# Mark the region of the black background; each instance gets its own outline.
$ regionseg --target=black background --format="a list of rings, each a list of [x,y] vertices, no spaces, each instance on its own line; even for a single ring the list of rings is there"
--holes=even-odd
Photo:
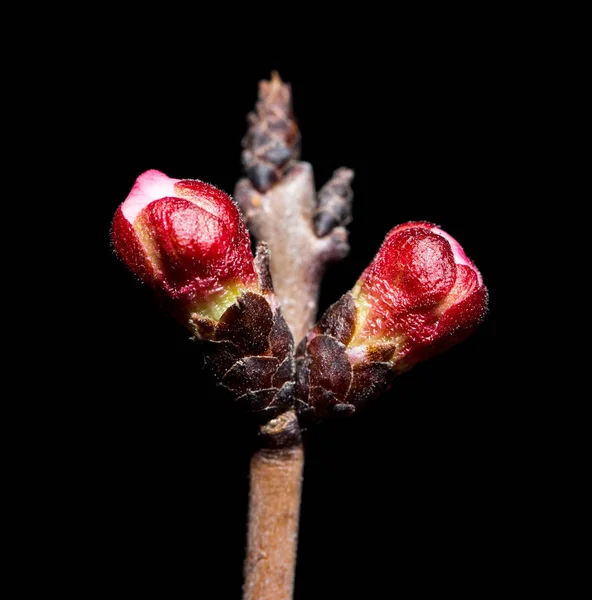
[[[510,241],[513,231],[507,218],[521,198],[513,176],[519,170],[526,57],[509,56],[501,40],[474,37],[408,45],[384,43],[363,53],[350,35],[321,53],[285,55],[274,46],[242,39],[240,44],[213,36],[178,45],[168,42],[115,47],[89,55],[74,101],[83,98],[77,149],[86,186],[92,245],[87,260],[97,260],[92,295],[93,317],[84,339],[93,350],[77,380],[81,401],[66,417],[73,426],[64,445],[65,475],[74,490],[63,509],[77,515],[73,545],[84,590],[158,591],[168,597],[189,586],[198,598],[239,598],[245,542],[249,459],[254,427],[219,397],[198,346],[179,325],[160,312],[148,289],[136,282],[113,254],[108,236],[111,218],[141,172],[154,167],[175,178],[201,178],[231,193],[240,174],[240,142],[257,95],[257,82],[275,69],[293,86],[294,106],[303,137],[302,159],[312,163],[319,188],[340,165],[355,169],[354,221],[350,224],[351,255],[327,271],[320,299],[321,312],[352,286],[392,226],[410,220],[431,220],[453,235],[479,267],[490,292],[490,310],[483,324],[468,341],[399,378],[390,392],[363,414],[308,430],[295,598],[300,599],[383,598],[409,588],[418,595],[435,590],[481,595],[484,590],[505,590],[515,573],[525,569],[527,537],[532,535],[525,491],[531,455],[518,439],[524,432],[523,414],[508,391],[501,327],[510,285],[506,277],[507,248],[500,248],[500,238]],[[218,55],[223,46],[232,59]]]

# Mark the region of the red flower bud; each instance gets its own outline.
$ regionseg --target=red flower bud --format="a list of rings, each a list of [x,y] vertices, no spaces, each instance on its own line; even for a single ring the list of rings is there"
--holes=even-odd
[[[194,310],[228,295],[229,289],[233,300],[242,290],[257,286],[249,235],[235,204],[225,193],[211,185],[197,180],[185,180],[173,179],[156,170],[150,170],[138,177],[128,197],[118,209],[114,217],[112,227],[112,241],[117,254],[140,279],[163,292],[167,296]]]
[[[269,251],[265,244],[259,243],[257,258],[253,259],[248,232],[236,205],[225,193],[201,181],[172,179],[152,169],[139,177],[126,200],[117,210],[112,223],[112,240],[117,254],[140,279],[151,285],[169,301],[167,308],[204,343],[206,358],[221,384],[233,393],[237,404],[249,411],[262,413],[267,419],[288,409],[293,405],[294,367],[293,339],[274,294],[269,265]]]
[[[412,222],[396,227],[390,231],[374,259],[359,279],[352,293],[362,317],[350,346],[393,340],[396,344],[396,350],[391,360],[396,362],[396,370],[401,371],[424,359],[464,339],[484,316],[487,302],[487,292],[480,274],[473,262],[469,260],[459,243],[438,227],[426,222]]]
[[[332,415],[353,413],[363,403],[388,389],[394,375],[464,339],[484,316],[487,302],[487,292],[479,272],[453,238],[432,224],[416,222],[402,225],[391,230],[377,254],[351,291],[330,307],[298,347],[296,388],[302,416],[319,419]]]

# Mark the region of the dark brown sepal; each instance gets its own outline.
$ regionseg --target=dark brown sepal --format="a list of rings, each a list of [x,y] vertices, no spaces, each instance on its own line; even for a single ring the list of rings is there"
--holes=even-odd
[[[340,342],[329,336],[321,335],[310,340],[307,348],[310,358],[310,388],[318,387],[331,392],[338,398],[345,398],[350,386],[352,375],[352,369],[345,352],[345,346]]]
[[[346,346],[351,341],[355,328],[357,311],[354,299],[349,292],[341,297],[338,301],[329,307],[319,322],[315,327],[315,331],[332,337]]]
[[[271,354],[282,361],[289,356],[293,356],[294,346],[294,340],[287,324],[283,317],[280,309],[278,309],[275,314],[273,323],[269,338]]]
[[[353,375],[350,388],[345,400],[350,403],[358,407],[365,403],[369,400],[379,396],[383,393],[388,390],[394,377],[393,366],[387,363],[374,362],[368,364],[358,365],[353,368]]]
[[[239,360],[227,371],[222,380],[222,384],[230,390],[243,393],[258,388],[271,388],[273,375],[278,370],[278,360],[272,357],[264,356],[250,356]]]
[[[294,380],[294,371],[295,365],[293,356],[290,355],[283,361],[274,373],[272,379],[272,386],[277,388],[283,386],[287,382]]]
[[[306,356],[306,350],[308,342],[308,340],[306,337],[301,340],[296,349],[295,354],[296,359],[303,358]]]
[[[247,292],[242,294],[237,301],[224,312],[204,346],[207,360],[220,384],[236,396],[236,405],[249,412],[259,413],[267,419],[291,408],[294,403],[294,374],[293,339],[278,306],[272,310],[272,289],[266,294]],[[264,273],[265,259],[259,265]],[[204,321],[198,317],[196,323]]]
[[[273,292],[273,285],[270,267],[270,256],[269,247],[266,242],[260,241],[257,245],[257,249],[254,261],[254,267],[258,278],[259,286],[263,292]]]
[[[228,308],[221,317],[216,332],[216,339],[230,341],[244,351],[245,355],[264,355],[268,353],[269,347],[269,336],[273,323],[273,316],[271,308],[266,299],[261,295],[250,292],[241,295],[237,302]]]
[[[333,415],[333,407],[342,403],[338,397],[331,391],[318,386],[312,386],[309,391],[308,398],[308,402],[312,410],[311,417],[315,420],[322,420]]]
[[[307,343],[299,345],[299,351],[296,362],[296,392],[297,404],[296,408],[303,422],[321,420],[328,417],[349,414],[355,411],[355,405],[351,404],[347,399],[353,376],[352,368],[345,351],[345,345],[333,337],[325,335],[317,335]]]
[[[378,342],[367,345],[365,354],[366,358],[363,362],[351,362],[347,349],[355,331],[357,311],[353,297],[348,292],[328,309],[309,335],[301,341],[296,352],[296,409],[303,422],[321,420],[325,418],[350,415],[371,399],[377,397],[389,388],[395,373],[390,362],[396,350],[396,344],[392,342]]]
[[[235,401],[235,405],[246,412],[257,413],[260,418],[264,422],[292,408],[294,403],[294,383],[291,381],[286,383],[280,388],[273,388],[258,390],[250,390],[237,397]]]
[[[296,352],[295,371],[296,397],[307,404],[310,374],[310,358],[306,353],[306,339],[304,339],[299,345]]]
[[[258,413],[268,411],[270,406],[272,406],[278,390],[274,389],[265,389],[261,390],[250,390],[237,397],[234,404],[239,408],[248,412],[254,412]]]
[[[224,376],[243,355],[242,351],[235,345],[230,342],[224,341],[220,342],[212,341],[204,341],[204,350],[206,362],[218,380],[222,380]]]
[[[293,381],[289,381],[284,383],[275,396],[273,403],[268,408],[269,412],[273,411],[274,414],[278,414],[292,408],[294,404],[294,388],[295,386]]]
[[[398,347],[395,342],[384,342],[380,343],[368,344],[366,351],[369,362],[384,363],[390,361]]]

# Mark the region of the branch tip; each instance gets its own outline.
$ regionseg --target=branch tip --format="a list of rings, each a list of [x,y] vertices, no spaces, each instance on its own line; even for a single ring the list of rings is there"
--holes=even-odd
[[[259,82],[258,100],[254,111],[247,116],[249,128],[242,142],[243,149],[242,158],[243,165],[248,178],[256,189],[261,192],[266,192],[277,182],[281,180],[293,163],[299,158],[300,146],[300,133],[293,114],[291,90],[290,85],[283,82],[277,71],[273,71],[269,81],[263,80]]]

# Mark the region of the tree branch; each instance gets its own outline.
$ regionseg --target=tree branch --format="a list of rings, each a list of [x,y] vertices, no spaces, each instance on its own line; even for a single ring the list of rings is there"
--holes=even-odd
[[[316,198],[312,165],[299,161],[300,134],[293,115],[290,88],[274,73],[270,82],[260,82],[257,110],[249,115],[249,129],[243,141],[243,163],[247,176],[236,184],[235,196],[253,236],[268,243],[271,275],[274,290],[296,345],[314,324],[321,280],[328,263],[343,258],[349,251],[345,226],[351,217],[353,171],[344,168],[337,170]],[[244,600],[291,600],[293,592],[302,473],[304,456],[298,421],[293,411],[288,411],[262,427],[260,434],[262,444],[251,460],[248,541],[245,569]]]
[[[303,450],[297,418],[293,411],[288,411],[261,428],[262,447],[252,456],[250,468],[250,491],[247,553],[244,568],[245,582],[243,592],[243,600],[291,600],[294,578],[303,463]]]

